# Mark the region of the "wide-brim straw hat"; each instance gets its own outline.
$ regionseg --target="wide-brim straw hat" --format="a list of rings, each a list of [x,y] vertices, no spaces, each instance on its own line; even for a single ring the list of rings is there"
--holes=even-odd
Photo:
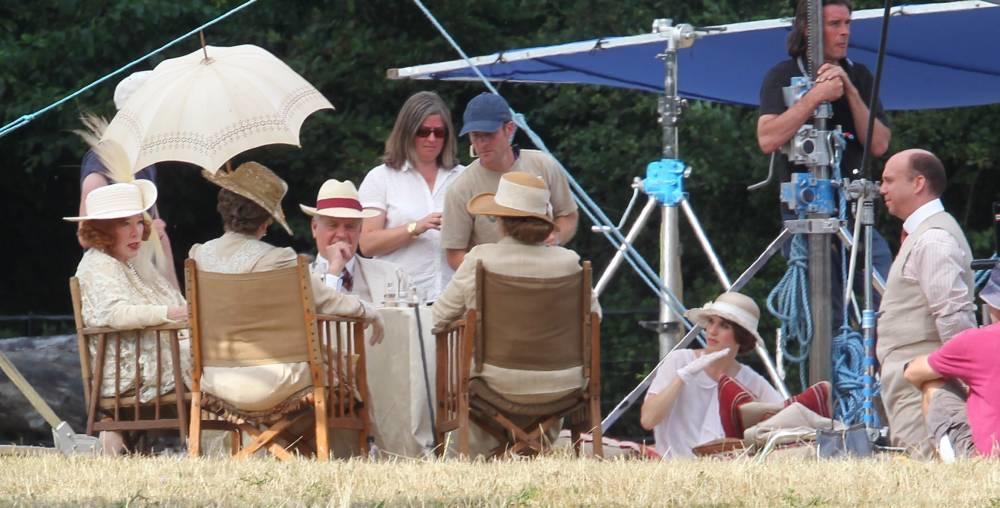
[[[760,344],[764,341],[757,330],[760,316],[760,310],[752,298],[737,292],[726,292],[717,297],[715,301],[707,303],[701,308],[687,310],[684,315],[701,326],[706,328],[708,316],[721,317],[747,330]],[[745,353],[753,349],[755,345],[740,344],[740,353]]]
[[[293,234],[282,211],[281,202],[288,189],[287,183],[271,170],[261,164],[250,161],[242,164],[232,171],[226,171],[221,169],[214,174],[203,170],[202,174],[204,178],[224,189],[228,190],[252,201],[260,206],[266,211],[291,235]]]
[[[502,176],[496,193],[481,193],[473,197],[467,204],[467,209],[471,214],[505,217],[531,217],[543,220],[554,225],[550,201],[550,193],[543,179],[535,175],[522,172],[510,172]]]
[[[86,216],[65,217],[62,219],[73,222],[79,222],[87,220],[98,220],[124,218],[143,213],[155,204],[157,197],[157,189],[153,183],[147,180],[141,179],[126,183],[118,183],[100,187],[90,192],[85,199]]]
[[[373,209],[364,209],[361,204],[358,192],[354,184],[348,180],[340,181],[333,179],[328,179],[321,187],[317,195],[315,207],[302,204],[299,205],[303,212],[311,216],[322,216],[338,218],[368,218],[376,216],[381,212]]]

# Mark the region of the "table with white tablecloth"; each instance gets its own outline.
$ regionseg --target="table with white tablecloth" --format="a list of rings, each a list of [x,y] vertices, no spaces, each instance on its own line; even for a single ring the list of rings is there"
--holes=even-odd
[[[385,323],[385,337],[381,343],[373,346],[366,344],[366,366],[371,405],[370,414],[376,446],[385,453],[411,457],[420,457],[434,449],[430,407],[428,403],[428,381],[433,404],[435,376],[435,339],[431,333],[432,323],[430,308],[422,305],[415,307],[380,307],[379,312]],[[421,335],[424,341],[421,349]]]

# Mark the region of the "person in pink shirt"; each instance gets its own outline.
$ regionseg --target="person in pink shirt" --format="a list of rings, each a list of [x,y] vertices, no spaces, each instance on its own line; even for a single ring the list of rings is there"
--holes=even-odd
[[[989,282],[979,296],[989,305],[993,324],[961,332],[932,354],[917,357],[905,367],[904,374],[908,381],[924,391],[923,407],[928,430],[935,440],[942,459],[949,461],[955,457],[986,456],[1000,456],[1000,364],[997,360],[1000,356],[1000,264],[993,268]],[[953,380],[959,380],[968,387],[968,393]]]

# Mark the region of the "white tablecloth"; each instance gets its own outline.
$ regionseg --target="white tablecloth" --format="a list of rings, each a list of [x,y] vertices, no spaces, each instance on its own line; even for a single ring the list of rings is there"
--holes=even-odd
[[[426,360],[426,372],[433,404],[436,360],[435,338],[431,333],[432,323],[430,308],[426,306],[417,307],[392,307],[378,309],[385,322],[385,336],[382,343],[374,346],[366,345],[366,365],[371,405],[370,415],[376,444],[381,451],[409,457],[420,457],[432,450],[433,440],[430,411],[427,399],[428,389],[425,381],[420,340],[415,309],[419,309],[424,346],[423,356]]]

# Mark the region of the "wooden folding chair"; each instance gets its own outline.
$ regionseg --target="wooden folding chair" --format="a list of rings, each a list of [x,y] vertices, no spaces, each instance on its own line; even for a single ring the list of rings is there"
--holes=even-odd
[[[437,333],[437,401],[436,430],[439,444],[447,431],[456,431],[458,453],[466,457],[469,453],[469,424],[474,422],[496,437],[502,444],[491,453],[495,456],[505,453],[535,455],[547,449],[546,433],[564,419],[570,429],[575,451],[580,454],[580,432],[592,432],[594,456],[603,456],[600,416],[599,317],[591,311],[591,264],[585,261],[580,274],[547,279],[506,276],[487,272],[480,261],[476,268],[477,309],[469,309],[464,319],[452,323]],[[543,403],[523,403],[510,400],[491,388],[478,374],[482,372],[484,363],[511,369],[549,371],[581,366],[584,380],[581,389],[555,400]]]
[[[181,356],[179,332],[187,328],[187,323],[178,323],[128,330],[84,326],[81,314],[81,293],[78,278],[71,277],[69,283],[77,335],[84,395],[87,411],[86,433],[92,435],[102,431],[135,432],[163,429],[176,430],[184,443],[188,427],[187,405],[191,395],[185,390],[180,366]],[[152,386],[145,386],[142,378],[148,376],[150,370],[155,373]],[[135,359],[123,359],[123,350],[135,349]],[[149,387],[153,389],[152,399],[144,400],[140,395],[148,392]],[[175,381],[173,388],[167,388],[166,373]],[[155,342],[155,346],[149,348],[149,342]]]
[[[185,261],[185,270],[192,334],[193,370],[191,412],[209,410],[236,424],[239,430],[254,439],[235,455],[244,458],[263,448],[284,461],[292,458],[289,447],[309,456],[314,452],[320,461],[329,460],[329,428],[358,430],[361,453],[366,453],[370,425],[367,410],[368,393],[365,368],[364,325],[361,319],[316,314],[307,262],[301,255],[295,267],[264,272],[225,274],[199,271],[193,258]],[[270,409],[259,411],[246,411],[228,404],[223,393],[209,393],[201,388],[204,367],[239,367],[308,361],[312,385]],[[190,456],[200,455],[200,422],[191,420]],[[298,437],[296,427],[307,424],[311,417],[315,437],[315,447]]]

